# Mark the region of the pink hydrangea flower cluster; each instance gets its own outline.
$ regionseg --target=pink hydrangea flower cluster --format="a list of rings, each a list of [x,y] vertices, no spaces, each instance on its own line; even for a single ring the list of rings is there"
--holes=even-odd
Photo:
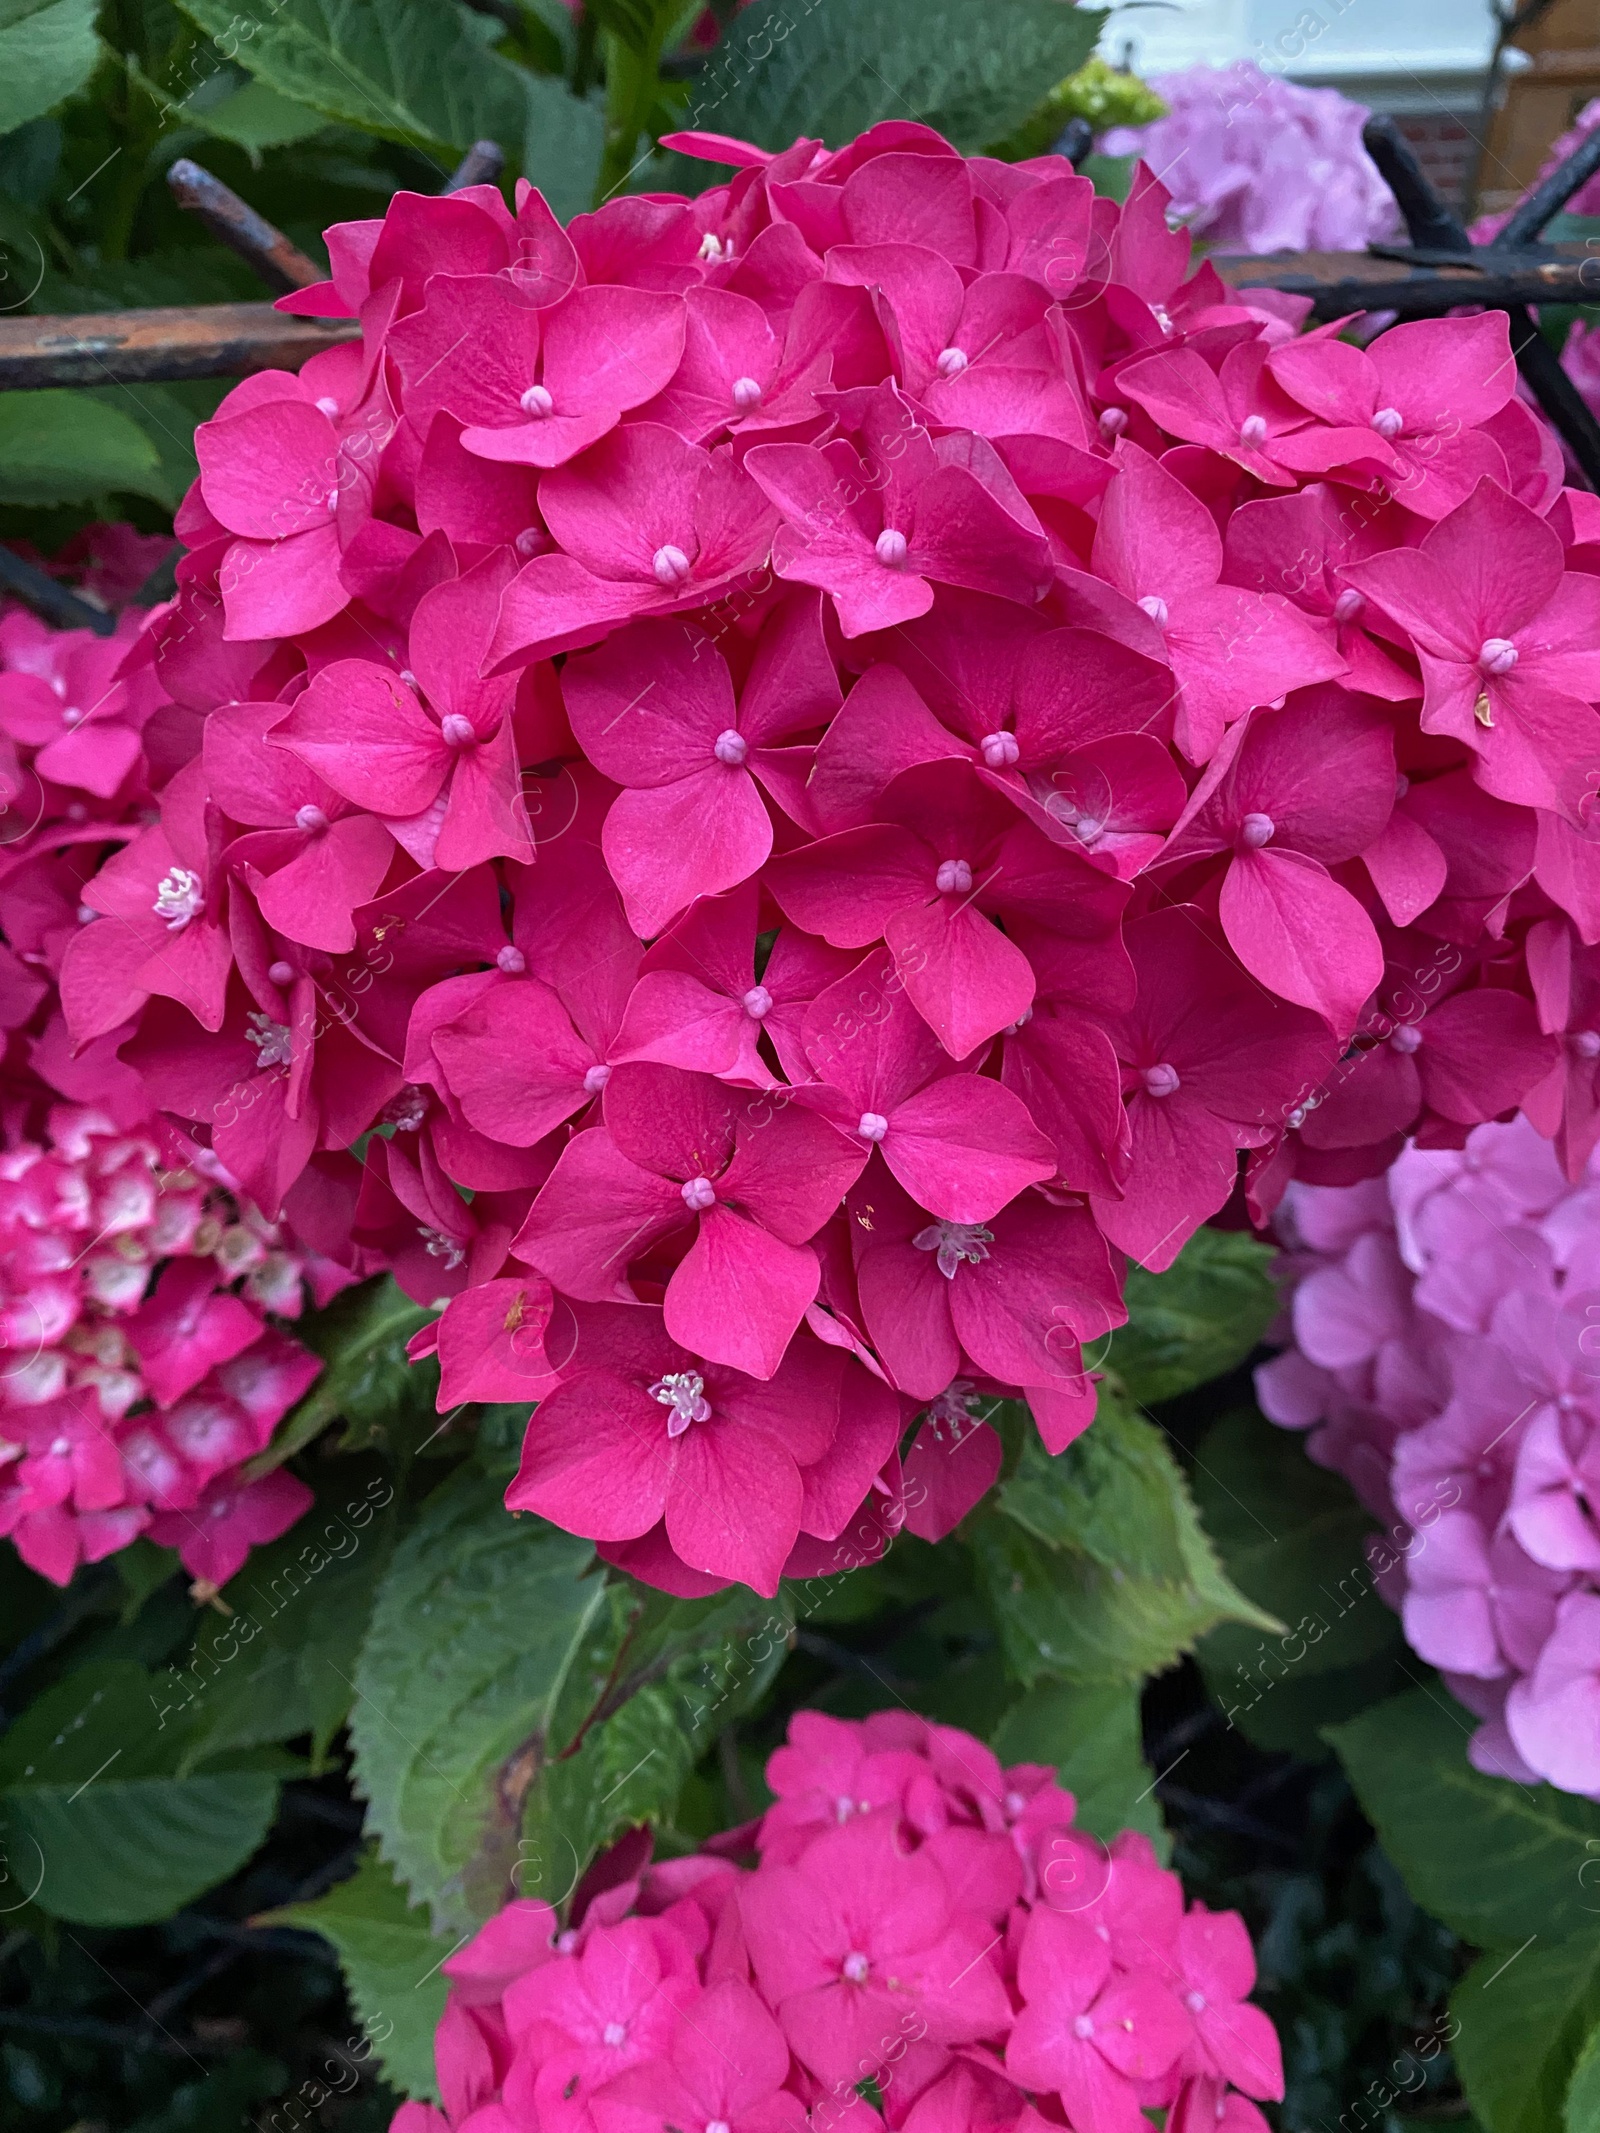
[[[1344,1474],[1389,1530],[1372,1551],[1379,1589],[1400,1611],[1409,1642],[1482,1722],[1468,1752],[1480,1770],[1600,1798],[1600,1304],[1600,1164],[1593,1159],[1572,1178],[1528,1119],[1480,1126],[1460,1150],[1410,1148],[1383,1178],[1342,1189],[1292,1185],[1278,1222],[1287,1239],[1294,1346],[1257,1372],[1260,1403],[1274,1422],[1310,1431],[1310,1456]]]
[[[1226,67],[1197,66],[1152,78],[1150,85],[1169,106],[1169,115],[1146,126],[1114,128],[1099,143],[1109,155],[1139,155],[1172,186],[1174,211],[1193,232],[1221,251],[1362,250],[1370,240],[1393,236],[1400,224],[1394,197],[1364,149],[1361,130],[1370,113],[1335,90],[1303,88],[1246,60]]]
[[[79,900],[108,848],[124,845],[157,817],[153,793],[200,743],[200,721],[171,703],[150,665],[146,616],[129,610],[111,636],[54,631],[21,609],[0,611],[0,929],[0,1528],[31,1567],[58,1584],[142,1534],[176,1550],[194,1579],[214,1588],[236,1572],[251,1547],[283,1532],[311,1502],[310,1491],[283,1471],[246,1482],[240,1473],[322,1366],[274,1322],[299,1317],[307,1294],[324,1303],[354,1276],[260,1215],[209,1147],[198,1145],[156,1114],[137,1074],[115,1055],[129,1028],[113,1029],[75,1052],[64,1025],[56,983],[65,949],[96,914]]]
[[[1298,1172],[1332,1182],[1382,1169],[1407,1130],[1449,1145],[1545,1080],[1563,1046],[1531,998],[1529,927],[1600,941],[1592,769],[1600,760],[1600,503],[1564,489],[1554,440],[1518,402],[1503,315],[1401,326],[1361,352],[1325,330],[1295,339],[1303,303],[1231,292],[1168,223],[1169,194],[1143,169],[1120,209],[1057,159],[965,159],[923,126],[893,121],[837,152],[678,137],[738,174],[696,198],[629,196],[560,227],[534,189],[396,196],[383,219],[330,230],[331,281],[282,301],[301,314],[360,320],[360,337],[240,385],[199,433],[178,599],[146,639],[155,679],[202,734],[144,826],[87,886],[61,983],[74,1041],[109,1045],[262,1208],[390,1256],[411,1294],[437,1304],[443,1400],[540,1400],[509,1501],[596,1540],[610,1561],[685,1594],[866,1560],[900,1521],[937,1538],[984,1492],[1000,1459],[981,1401],[1024,1394],[1052,1450],[1093,1416],[1080,1345],[1121,1322],[1121,1254],[1162,1269],[1249,1172],[1258,1211]]]
[[[1280,2046],[1270,2020],[1247,1999],[1256,1982],[1253,1949],[1240,1917],[1186,1904],[1179,1877],[1160,1868],[1147,1838],[1128,1831],[1106,1845],[1074,1826],[1075,1803],[1046,1766],[1003,1768],[973,1736],[899,1711],[852,1723],[802,1711],[768,1766],[776,1803],[760,1821],[693,1856],[640,1869],[604,1861],[584,1885],[567,1930],[544,1902],[513,1901],[442,1965],[452,1988],[435,2047],[443,2111],[416,2101],[401,2107],[392,2133],[702,2133],[870,2133],[886,2124],[900,2133],[1034,2132],[1066,2123],[1080,2133],[1148,2133],[1147,2110],[1166,2109],[1169,2133],[1266,2133],[1253,2099],[1283,2096]]]

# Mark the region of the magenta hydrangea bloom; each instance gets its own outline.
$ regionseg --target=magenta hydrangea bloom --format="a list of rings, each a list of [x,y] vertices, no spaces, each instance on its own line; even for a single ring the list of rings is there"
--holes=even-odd
[[[1361,134],[1368,110],[1332,89],[1305,89],[1246,60],[1224,67],[1199,66],[1151,78],[1150,85],[1169,107],[1168,116],[1141,127],[1111,129],[1099,144],[1107,154],[1140,156],[1172,184],[1174,210],[1191,229],[1219,250],[1265,253],[1281,250],[1361,250],[1369,240],[1393,235],[1400,223],[1393,196],[1363,148]]]
[[[382,219],[329,231],[330,281],[283,300],[296,313],[359,320],[359,337],[236,387],[202,431],[177,593],[115,668],[119,721],[141,745],[111,815],[49,780],[61,742],[31,684],[14,745],[55,826],[0,883],[21,988],[58,971],[68,1045],[111,1066],[263,1209],[346,1256],[379,1255],[436,1318],[414,1345],[440,1357],[443,1401],[538,1401],[512,1501],[583,1534],[630,1573],[685,1595],[868,1561],[898,1532],[948,1533],[995,1479],[994,1400],[1024,1399],[1052,1452],[1093,1421],[1083,1345],[1121,1323],[1124,1256],[1159,1271],[1230,1201],[1265,1220],[1293,1178],[1334,1185],[1379,1174],[1408,1134],[1441,1149],[1519,1105],[1576,1162],[1600,1112],[1585,1036],[1599,926],[1600,506],[1566,487],[1552,436],[1518,401],[1503,315],[1401,325],[1357,351],[1287,301],[1231,292],[1168,221],[1173,195],[1142,165],[1120,209],[1054,156],[1007,166],[896,120],[835,151],[686,134],[669,144],[736,173],[695,198],[618,198],[563,230],[533,188],[396,196]]]
[[[1408,1148],[1383,1179],[1345,1188],[1293,1185],[1278,1218],[1291,1292],[1294,1345],[1257,1372],[1263,1409],[1281,1425],[1309,1430],[1310,1456],[1344,1474],[1394,1537],[1374,1553],[1380,1591],[1400,1610],[1408,1640],[1482,1722],[1468,1753],[1480,1770],[1600,1798],[1600,1531],[1593,1508],[1600,1486],[1600,1370],[1591,1331],[1600,1274],[1600,1168],[1591,1157],[1568,1173],[1530,1121],[1478,1126],[1460,1150]]]
[[[1144,1836],[1126,1831],[1107,1844],[1076,1827],[1074,1800],[1044,1765],[1007,1768],[974,1736],[900,1711],[852,1722],[800,1711],[767,1768],[776,1803],[760,1821],[671,1862],[602,1860],[581,1886],[566,1927],[543,1901],[512,1901],[442,1965],[451,1990],[434,2045],[441,2109],[415,2101],[400,2108],[392,2133],[489,2133],[533,2123],[612,2133],[658,2133],[664,2127],[772,2133],[892,2127],[914,2133],[1027,2133],[1066,2123],[1081,2133],[1144,2133],[1155,2110],[1172,2126],[1265,2133],[1255,2102],[1284,2095],[1280,2044],[1269,2018],[1253,2004],[1255,1956],[1241,1918],[1192,1905]]]

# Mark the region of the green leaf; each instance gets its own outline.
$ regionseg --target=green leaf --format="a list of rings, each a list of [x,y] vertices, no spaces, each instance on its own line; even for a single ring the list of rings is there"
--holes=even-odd
[[[1275,1254],[1267,1247],[1244,1234],[1201,1228],[1168,1270],[1156,1275],[1133,1263],[1125,1289],[1130,1322],[1112,1335],[1104,1358],[1136,1400],[1147,1403],[1166,1401],[1235,1367],[1252,1352],[1280,1305],[1280,1296],[1268,1273]]]
[[[411,2097],[438,2099],[433,2053],[434,2035],[444,2010],[447,1984],[439,1966],[460,1943],[460,1937],[441,1939],[431,1934],[424,1909],[407,1905],[405,1893],[372,1848],[363,1853],[355,1874],[314,1901],[290,1905],[260,1916],[254,1923],[296,1926],[321,1934],[337,1951],[355,2014],[390,2083]]]
[[[1600,2133],[1600,2023],[1591,2030],[1580,2054],[1567,2091],[1565,2106],[1565,2133]]]
[[[1011,1672],[1026,1685],[1047,1676],[1087,1683],[1133,1682],[1172,1663],[1209,1629],[1228,1619],[1276,1634],[1283,1626],[1239,1592],[1224,1575],[1197,1516],[1183,1477],[1160,1431],[1106,1385],[1094,1426],[1053,1460],[1031,1435],[1025,1442],[1016,1471],[971,1523],[971,1538]]]
[[[527,1790],[516,1884],[520,1893],[561,1905],[595,1855],[628,1828],[643,1822],[670,1824],[688,1774],[719,1732],[760,1699],[786,1654],[793,1616],[782,1600],[766,1602],[740,1586],[701,1601],[676,1600],[623,1578],[612,1584],[553,1713],[548,1739],[553,1750]]]
[[[489,51],[446,0],[180,0],[184,14],[215,39],[221,52],[278,94],[355,128],[425,151],[459,152],[482,136],[518,148],[525,124],[527,75]]]
[[[572,96],[559,81],[530,74],[526,79],[527,108],[520,142],[523,174],[544,194],[552,210],[564,222],[594,205],[605,139],[605,118],[602,104]]]
[[[1170,1855],[1170,1841],[1153,1791],[1154,1775],[1143,1757],[1138,1689],[1130,1685],[1086,1687],[1047,1683],[1008,1710],[991,1742],[1002,1763],[1037,1762],[1054,1765],[1062,1785],[1077,1797],[1076,1825],[1107,1842],[1125,1828],[1138,1829],[1151,1838],[1164,1862]]]
[[[1254,1744],[1273,1751],[1290,1750],[1315,1761],[1326,1752],[1322,1730],[1405,1688],[1410,1677],[1403,1670],[1406,1647],[1397,1619],[1374,1585],[1367,1552],[1374,1522],[1341,1478],[1312,1463],[1299,1436],[1275,1427],[1251,1409],[1221,1419],[1202,1440],[1195,1461],[1194,1493],[1202,1518],[1230,1576],[1243,1591],[1290,1626],[1284,1634],[1264,1640],[1235,1626],[1221,1626],[1205,1638],[1198,1655],[1210,1690],[1225,1714]]]
[[[1468,2100],[1487,2133],[1557,2133],[1580,2052],[1600,2016],[1600,1945],[1592,1938],[1547,1946],[1538,1938],[1511,1956],[1498,1952],[1484,1955],[1454,1990],[1449,2007],[1458,2030],[1453,2042],[1456,2067]],[[1572,2120],[1568,2103],[1568,2133],[1600,2124],[1595,2118]]]
[[[10,1870],[46,1912],[75,1923],[97,1926],[142,1925],[168,1916],[240,1868],[263,1839],[273,1818],[278,1789],[275,1772],[258,1768],[179,1775],[186,1738],[181,1724],[167,1725],[153,1694],[157,1684],[136,1665],[114,1662],[79,1669],[32,1705],[0,1741],[0,1806]]]
[[[1509,1952],[1536,1935],[1541,1945],[1579,1936],[1593,1949],[1600,1926],[1600,1805],[1544,1785],[1529,1786],[1482,1775],[1467,1762],[1466,1748],[1476,1722],[1436,1685],[1384,1703],[1328,1731],[1366,1813],[1416,1901],[1464,1938],[1481,1947]]]
[[[99,49],[95,32],[97,0],[0,0],[0,134],[5,134],[39,116],[83,86],[98,61]]]
[[[964,151],[975,152],[1021,125],[1046,87],[1074,71],[1093,51],[1105,14],[1046,0],[911,0],[757,0],[731,26],[712,55],[682,122],[782,149],[804,134],[837,146],[882,119],[916,119],[939,129]]]
[[[121,491],[166,502],[168,490],[157,449],[134,421],[120,410],[68,390],[51,390],[0,394],[0,502],[31,505],[83,502]]]
[[[250,81],[218,101],[201,105],[196,99],[181,107],[179,116],[213,136],[242,147],[257,161],[263,150],[303,142],[322,130],[328,122],[321,112],[287,97],[260,81]]]
[[[413,1366],[406,1360],[406,1343],[435,1315],[406,1296],[389,1276],[346,1292],[305,1323],[301,1337],[325,1360],[326,1368],[307,1394],[281,1423],[272,1442],[243,1469],[249,1480],[273,1469],[320,1434],[333,1420],[344,1417],[380,1442],[392,1435],[397,1418],[409,1416],[420,1404],[420,1394],[434,1381],[433,1373]]]
[[[181,1767],[187,1771],[225,1751],[311,1735],[314,1760],[320,1764],[354,1700],[356,1664],[378,1584],[395,1544],[394,1487],[371,1461],[340,1461],[320,1485],[318,1504],[279,1540],[255,1551],[226,1591],[234,1616],[221,1624],[208,1614],[203,1632],[163,1678],[163,1687],[189,1712],[190,1740]]]
[[[514,1872],[523,1798],[543,1761],[553,1706],[593,1621],[606,1605],[604,1583],[582,1574],[594,1563],[592,1547],[534,1519],[507,1513],[497,1485],[474,1468],[464,1468],[435,1491],[398,1547],[379,1591],[354,1678],[358,1700],[350,1721],[358,1786],[368,1799],[382,1851],[415,1898],[428,1904],[437,1927],[458,1930],[486,1916],[504,1900]]]

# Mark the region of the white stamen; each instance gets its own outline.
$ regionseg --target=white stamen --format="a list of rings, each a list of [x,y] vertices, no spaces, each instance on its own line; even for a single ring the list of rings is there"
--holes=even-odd
[[[270,982],[281,989],[294,983],[295,969],[288,961],[279,959],[269,965],[267,973]]]
[[[1391,406],[1376,411],[1370,419],[1370,426],[1386,441],[1391,441],[1404,430],[1404,419],[1400,411]]]
[[[319,834],[329,828],[329,818],[320,807],[309,803],[298,808],[295,815],[295,826],[304,832],[311,834]]]
[[[942,893],[967,893],[972,889],[973,879],[971,866],[966,860],[953,859],[941,862],[936,873],[936,887]]]
[[[1588,1059],[1600,1058],[1600,1032],[1589,1029],[1572,1032],[1571,1039],[1572,1046],[1579,1056]]]
[[[522,411],[533,420],[541,420],[550,416],[554,410],[553,396],[545,386],[536,383],[527,388],[520,396],[519,405]]]
[[[915,1249],[935,1253],[939,1272],[948,1280],[953,1280],[962,1264],[983,1264],[989,1257],[989,1247],[994,1241],[993,1231],[979,1224],[965,1224],[940,1220],[919,1231],[912,1240]]]
[[[585,1092],[591,1096],[601,1093],[607,1085],[612,1075],[612,1067],[608,1064],[601,1062],[590,1067],[585,1073],[583,1085]]]
[[[964,351],[958,347],[952,346],[942,350],[936,361],[936,368],[940,377],[948,379],[958,375],[968,367],[969,359]]]
[[[435,1228],[427,1225],[417,1225],[417,1234],[424,1239],[427,1255],[441,1261],[446,1271],[454,1271],[464,1263],[467,1255],[464,1246]]]
[[[176,865],[159,883],[157,896],[152,907],[155,914],[165,920],[169,931],[179,932],[198,915],[204,903],[204,892],[200,874]]]
[[[452,748],[463,748],[476,741],[476,733],[471,721],[464,714],[448,713],[441,721],[441,735]]]
[[[672,544],[666,544],[655,552],[652,565],[653,573],[658,582],[665,587],[674,588],[685,582],[691,574],[691,564],[684,551]]]
[[[325,395],[317,398],[314,403],[317,409],[330,419],[337,415],[339,411],[339,403],[333,396]]]
[[[709,1401],[704,1397],[704,1381],[700,1374],[694,1372],[668,1373],[649,1388],[651,1397],[672,1410],[666,1425],[668,1438],[682,1436],[692,1424],[710,1419],[712,1411]]]
[[[1158,628],[1165,629],[1169,619],[1169,609],[1167,603],[1157,595],[1147,595],[1139,598],[1136,604],[1155,624]]]
[[[895,569],[903,568],[908,558],[909,546],[905,533],[893,528],[886,528],[876,537],[875,552],[880,563],[886,568]]]
[[[288,1026],[274,1021],[260,1010],[249,1013],[245,1039],[258,1050],[257,1069],[262,1071],[291,1062],[293,1055],[292,1033]]]
[[[546,545],[546,536],[540,527],[529,525],[515,535],[512,545],[518,556],[528,560],[542,552]]]
[[[845,1958],[842,1968],[842,1975],[851,1982],[861,1984],[865,1982],[869,1974],[870,1964],[867,1956],[858,1952],[852,1952]]]
[[[506,945],[498,951],[495,960],[497,968],[505,974],[520,975],[526,971],[526,958],[522,951],[513,945]]]
[[[980,745],[985,765],[994,771],[1015,767],[1020,755],[1020,745],[1013,732],[997,731],[984,736]]]
[[[1340,592],[1334,601],[1333,618],[1337,624],[1346,624],[1354,620],[1364,611],[1365,597],[1353,588],[1347,587]]]
[[[1145,1069],[1142,1078],[1147,1093],[1154,1098],[1165,1099],[1176,1093],[1182,1083],[1178,1072],[1170,1063],[1160,1063]]]
[[[889,1121],[883,1115],[865,1111],[861,1116],[856,1130],[860,1136],[874,1143],[881,1142],[886,1136],[889,1129]]]
[[[1390,1048],[1403,1055],[1413,1055],[1421,1046],[1423,1040],[1421,1030],[1412,1024],[1402,1024],[1393,1031],[1389,1038]]]
[[[730,767],[739,767],[745,763],[748,753],[748,744],[744,736],[733,729],[727,729],[718,735],[713,746],[713,754],[719,762]]]
[[[63,724],[71,729],[83,721],[85,715],[81,708],[74,706],[66,706],[62,708],[61,716]]]
[[[606,2024],[602,2033],[603,2041],[606,2046],[615,2049],[619,2048],[626,2042],[627,2034],[626,2026],[614,2021]]]
[[[1239,435],[1240,444],[1251,449],[1259,448],[1266,440],[1268,433],[1268,427],[1265,419],[1258,414],[1249,416],[1241,423]]]
[[[1129,419],[1128,411],[1120,407],[1113,406],[1105,409],[1098,418],[1098,430],[1103,440],[1110,443],[1127,428]]]
[[[1243,817],[1240,827],[1240,842],[1246,849],[1260,849],[1272,841],[1276,832],[1276,826],[1272,817],[1262,812],[1250,812]]]
[[[761,1021],[771,1012],[774,1002],[769,990],[762,985],[755,985],[743,995],[742,1003],[746,1012],[754,1019]]]
[[[716,1204],[716,1192],[710,1181],[703,1176],[699,1176],[681,1185],[681,1195],[690,1212],[699,1212],[707,1210]]]
[[[1479,656],[1479,666],[1485,674],[1497,677],[1506,675],[1516,666],[1519,654],[1517,646],[1509,640],[1502,638],[1490,638],[1482,645]]]
[[[734,381],[732,388],[732,401],[741,412],[747,412],[760,405],[764,390],[758,380],[748,376],[742,376]]]

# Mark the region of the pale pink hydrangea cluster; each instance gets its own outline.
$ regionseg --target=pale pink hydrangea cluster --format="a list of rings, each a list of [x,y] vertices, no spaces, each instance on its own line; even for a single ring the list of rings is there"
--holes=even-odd
[[[361,327],[302,371],[252,376],[199,432],[178,599],[144,639],[158,684],[202,733],[141,831],[86,885],[61,984],[74,1041],[108,1047],[266,1211],[390,1256],[411,1295],[440,1305],[441,1400],[539,1400],[510,1502],[596,1540],[609,1561],[682,1594],[865,1561],[905,1519],[934,1539],[979,1498],[1000,1461],[981,1403],[1023,1394],[1053,1450],[1093,1416],[1080,1347],[1119,1322],[1122,1254],[1162,1269],[1248,1175],[1257,1213],[1298,1173],[1333,1183],[1381,1170],[1407,1132],[1450,1146],[1575,1058],[1568,1102],[1583,1113],[1586,1021],[1541,1025],[1525,963],[1530,927],[1600,942],[1600,502],[1564,488],[1554,440],[1516,399],[1503,314],[1397,327],[1362,352],[1326,330],[1295,338],[1302,302],[1230,291],[1168,225],[1169,194],[1145,169],[1120,209],[1060,160],[965,159],[923,126],[893,121],[835,152],[678,137],[737,175],[696,198],[627,196],[561,228],[534,189],[395,196],[384,218],[328,232],[333,278],[283,305]]]
[[[1468,1752],[1482,1771],[1600,1798],[1600,1165],[1592,1156],[1569,1175],[1528,1119],[1480,1126],[1459,1150],[1409,1148],[1383,1177],[1341,1190],[1294,1184],[1280,1212],[1295,1345],[1257,1372],[1261,1406],[1280,1425],[1310,1431],[1310,1456],[1345,1475],[1388,1530],[1372,1556],[1380,1590],[1400,1611],[1409,1642],[1482,1722]]]
[[[1361,133],[1369,111],[1335,90],[1303,88],[1249,60],[1222,67],[1198,66],[1152,78],[1150,85],[1170,108],[1167,116],[1144,126],[1114,128],[1099,143],[1105,154],[1141,156],[1171,186],[1174,211],[1195,234],[1220,251],[1266,253],[1281,250],[1363,250],[1369,241],[1395,235],[1400,219],[1391,191],[1365,151]]]
[[[1045,1765],[1003,1768],[973,1736],[896,1711],[853,1723],[802,1711],[767,1768],[776,1803],[760,1821],[689,1857],[653,1866],[615,1854],[583,1883],[566,1930],[544,1902],[513,1901],[442,1965],[452,1988],[435,2047],[442,2111],[417,2101],[401,2107],[396,2133],[781,2133],[914,2133],[1149,2132],[1148,2110],[1167,2110],[1167,2133],[1265,2133],[1266,2121],[1250,2100],[1283,2096],[1280,2045],[1270,2020],[1247,1999],[1256,1981],[1251,1940],[1239,1916],[1188,1906],[1178,1876],[1160,1868],[1147,1837],[1126,1831],[1107,1846],[1074,1826],[1075,1802]]]
[[[129,1028],[110,1030],[76,1053],[64,1028],[56,986],[63,952],[93,913],[79,900],[108,848],[124,845],[157,817],[152,794],[199,745],[201,722],[169,701],[150,664],[146,615],[129,609],[110,636],[51,629],[20,608],[0,612],[0,1081],[0,1528],[30,1567],[59,1584],[142,1535],[177,1550],[193,1578],[210,1587],[226,1582],[253,1546],[283,1532],[311,1502],[309,1489],[282,1471],[247,1482],[240,1472],[322,1368],[317,1358],[272,1322],[300,1316],[307,1293],[324,1303],[353,1276],[259,1214],[215,1156],[157,1115],[136,1073],[115,1055]]]

